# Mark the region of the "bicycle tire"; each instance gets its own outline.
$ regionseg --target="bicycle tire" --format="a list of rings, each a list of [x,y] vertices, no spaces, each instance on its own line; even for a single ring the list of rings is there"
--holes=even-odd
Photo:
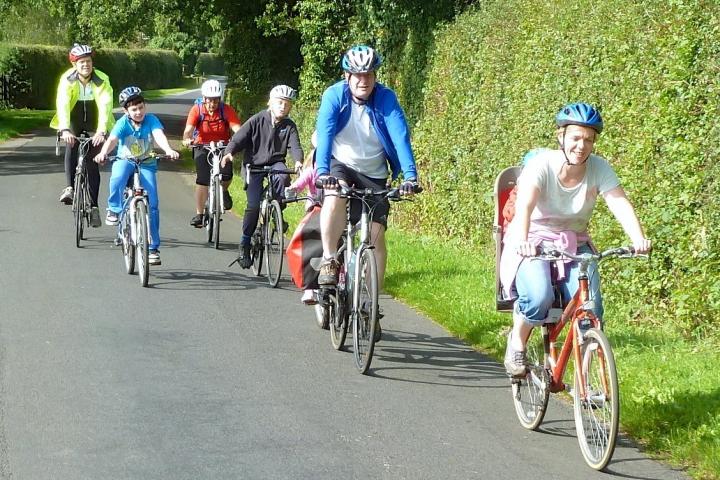
[[[525,378],[513,378],[512,383],[512,393],[515,410],[520,423],[525,429],[536,430],[543,421],[549,400],[550,390],[549,386],[550,382],[549,374],[544,365],[544,356],[543,337],[539,328],[535,328],[531,332],[527,342],[526,352],[528,364],[528,372]]]
[[[72,210],[73,210],[75,225],[75,243],[77,248],[80,248],[81,242],[84,238],[85,197],[84,199],[85,193],[83,177],[82,173],[75,174],[74,182],[74,186]]]
[[[317,323],[320,328],[325,330],[329,329],[329,313],[327,308],[319,302],[314,305],[314,310],[316,318]]]
[[[133,274],[135,270],[135,245],[131,236],[131,232],[130,219],[127,211],[122,214],[122,219],[120,227],[121,242],[125,266],[127,274]]]
[[[600,329],[591,329],[585,333],[581,357],[583,365],[575,367],[575,382],[573,394],[574,417],[580,449],[587,464],[595,470],[603,470],[613,456],[618,433],[620,409],[617,371],[613,353],[609,341]],[[581,383],[585,384],[585,397],[581,398]]]
[[[357,256],[353,280],[353,302],[351,315],[353,328],[353,350],[356,366],[361,374],[365,374],[369,368],[372,360],[375,342],[375,333],[377,326],[378,302],[378,290],[377,267],[374,251],[369,248],[361,248]]]
[[[279,283],[282,271],[284,243],[283,222],[281,207],[277,201],[273,200],[269,205],[269,210],[267,213],[267,221],[265,224],[266,231],[265,240],[265,252],[266,272],[268,281],[271,287],[275,288]]]
[[[147,206],[145,202],[141,200],[136,203],[135,210],[136,236],[135,240],[138,272],[140,282],[143,287],[147,287],[149,278],[149,261],[148,257],[149,253],[148,219]]]
[[[251,259],[252,263],[251,265],[254,276],[261,276],[262,272],[264,244],[262,233],[263,225],[258,225],[254,234],[251,240]],[[242,250],[242,246],[238,247]]]
[[[331,343],[334,349],[339,351],[343,349],[347,335],[348,327],[348,317],[345,305],[344,295],[335,291],[329,294],[329,300],[327,308],[328,325],[329,327]]]
[[[212,210],[212,221],[213,225],[212,240],[215,249],[219,249],[219,243],[220,221],[222,205],[222,187],[219,181],[214,181],[214,200],[211,206]]]

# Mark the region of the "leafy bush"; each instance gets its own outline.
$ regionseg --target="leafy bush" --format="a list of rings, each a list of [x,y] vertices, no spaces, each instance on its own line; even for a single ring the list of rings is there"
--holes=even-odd
[[[223,59],[218,55],[210,53],[200,53],[194,67],[194,72],[199,75],[225,75],[225,67]]]
[[[70,67],[67,57],[67,48],[35,45],[24,46],[0,44],[0,75],[5,75],[12,80],[12,92],[8,104],[18,108],[54,109],[57,84],[60,75]],[[128,85],[134,84],[144,89],[153,89],[177,86],[181,80],[181,68],[179,56],[173,52],[162,50],[134,50],[102,49],[97,52],[94,62],[95,66],[109,76],[114,90],[118,91]]]
[[[720,97],[715,84],[720,65],[720,47],[716,40],[720,25],[720,5],[713,2],[634,3],[622,0],[527,1],[507,0],[482,3],[475,11],[460,15],[455,23],[437,32],[434,57],[424,89],[423,115],[414,131],[414,144],[428,195],[421,195],[409,220],[440,235],[460,237],[479,247],[489,244],[492,213],[491,194],[494,177],[504,167],[518,163],[529,147],[554,145],[552,118],[561,105],[570,101],[587,101],[600,106],[607,126],[596,148],[613,163],[655,247],[652,262],[607,266],[604,278],[623,281],[603,283],[611,302],[623,305],[622,317],[687,336],[716,334],[720,321],[712,314],[720,304],[719,265],[718,152],[716,120]],[[602,208],[593,218],[592,231],[597,244],[602,246],[627,241],[613,217]]]

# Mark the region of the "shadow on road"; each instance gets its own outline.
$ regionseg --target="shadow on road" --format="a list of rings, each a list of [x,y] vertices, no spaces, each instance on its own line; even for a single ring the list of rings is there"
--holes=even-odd
[[[64,160],[62,156],[55,156],[55,147],[25,146],[20,150],[4,149],[0,149],[0,176],[21,175],[29,175],[55,173],[59,173],[64,172]]]
[[[151,288],[159,289],[182,290],[212,291],[223,290],[250,290],[258,287],[257,282],[239,273],[224,271],[202,270],[151,270]]]
[[[420,333],[383,329],[383,338],[373,355],[384,363],[378,368],[373,368],[377,363],[371,366],[371,376],[412,383],[437,384],[469,388],[509,388],[505,371],[496,361],[471,349],[454,337],[434,337]],[[487,379],[498,380],[497,384],[488,385]]]

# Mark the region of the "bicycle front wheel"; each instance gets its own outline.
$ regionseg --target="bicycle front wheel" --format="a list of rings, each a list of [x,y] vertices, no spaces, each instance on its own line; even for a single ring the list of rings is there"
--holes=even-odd
[[[377,268],[374,250],[363,247],[356,262],[353,282],[353,306],[351,315],[353,328],[353,350],[356,366],[361,373],[366,373],[371,363],[375,341],[375,332],[377,328],[378,302],[378,289]]]
[[[147,206],[144,201],[137,201],[135,209],[135,216],[134,220],[136,229],[136,236],[135,241],[137,260],[138,272],[141,285],[145,288],[148,284],[149,274],[149,259],[148,261],[149,249],[148,220]]]
[[[544,365],[544,353],[543,338],[540,328],[535,328],[531,332],[527,342],[526,352],[528,364],[528,374],[523,378],[513,378],[512,383],[512,389],[513,401],[518,419],[523,427],[532,430],[537,429],[543,420],[549,400],[549,375]]]
[[[215,249],[219,249],[219,242],[220,222],[221,212],[222,192],[222,188],[218,180],[213,185],[214,192],[213,196],[214,200],[211,206],[212,212],[212,221],[213,225],[212,240],[211,240],[214,245]]]
[[[84,238],[84,220],[86,215],[85,202],[86,204],[84,183],[82,173],[75,174],[74,182],[73,209],[75,224],[75,239],[76,247],[80,249],[81,242]]]
[[[282,270],[284,242],[282,211],[278,202],[274,200],[270,203],[265,224],[266,229],[265,244],[266,268],[268,280],[271,287],[276,288],[279,282]]]
[[[601,470],[606,467],[613,454],[617,438],[619,421],[619,396],[617,370],[610,344],[604,333],[598,329],[591,329],[586,332],[582,349],[582,365],[576,366],[574,392],[574,414],[576,429],[581,451],[586,462],[592,469]]]

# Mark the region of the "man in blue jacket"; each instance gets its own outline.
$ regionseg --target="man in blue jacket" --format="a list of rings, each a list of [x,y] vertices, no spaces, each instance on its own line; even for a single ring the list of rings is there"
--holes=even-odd
[[[335,189],[339,183],[362,188],[384,189],[390,172],[393,180],[403,173],[402,193],[412,194],[417,184],[417,171],[410,143],[409,129],[402,109],[394,92],[389,88],[376,81],[375,70],[381,65],[381,58],[373,48],[362,45],[352,47],[342,57],[344,79],[328,88],[323,94],[316,125],[317,137],[316,166],[319,179],[324,189]],[[318,279],[319,285],[336,285],[339,265],[337,258],[337,245],[345,225],[345,200],[334,196],[325,196],[321,214],[321,231],[324,257]],[[385,233],[390,202],[381,199],[382,204],[376,207],[372,220],[372,235],[377,261],[379,284],[383,284],[386,260]],[[353,221],[359,220],[361,206],[357,200],[351,205]]]

